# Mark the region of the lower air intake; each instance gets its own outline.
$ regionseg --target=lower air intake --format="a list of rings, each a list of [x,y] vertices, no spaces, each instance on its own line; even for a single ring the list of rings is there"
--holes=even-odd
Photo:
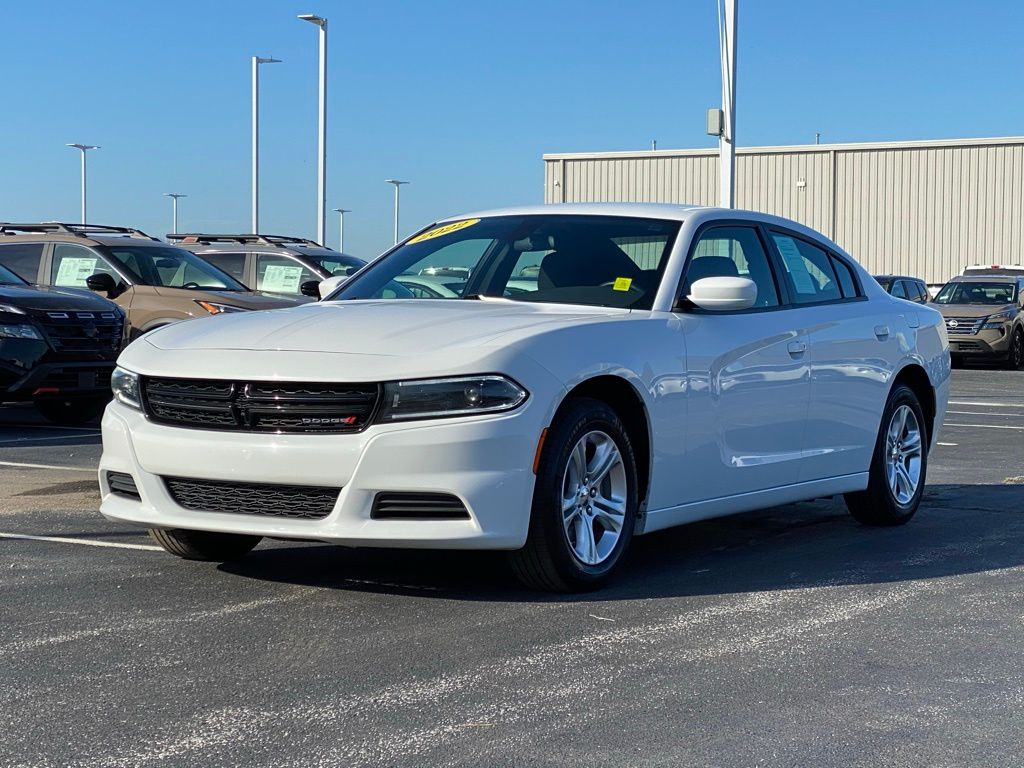
[[[164,481],[170,495],[179,506],[196,511],[305,519],[322,519],[329,515],[333,509],[341,488],[228,482],[175,477],[165,477]]]
[[[470,516],[462,501],[453,495],[444,493],[423,493],[381,492],[375,495],[371,511],[371,519],[419,519],[432,520],[455,519],[468,519]]]
[[[117,472],[107,472],[106,477],[111,493],[141,501],[141,497],[133,477],[130,474]]]

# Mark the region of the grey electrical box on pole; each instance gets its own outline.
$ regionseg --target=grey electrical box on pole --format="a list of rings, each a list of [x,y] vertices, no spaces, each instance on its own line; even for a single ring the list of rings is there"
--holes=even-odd
[[[714,136],[718,137],[722,135],[724,122],[723,110],[718,108],[711,108],[707,110],[706,123],[706,131],[708,135]]]

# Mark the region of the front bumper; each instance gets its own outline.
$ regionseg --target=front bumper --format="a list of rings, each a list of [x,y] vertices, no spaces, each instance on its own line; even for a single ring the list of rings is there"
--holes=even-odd
[[[1012,323],[1008,323],[1001,329],[983,330],[976,334],[949,334],[950,353],[954,355],[985,357],[1006,357],[1009,353]]]
[[[103,452],[100,463],[101,512],[106,518],[160,528],[176,528],[327,541],[352,546],[434,548],[519,549],[526,541],[534,483],[532,460],[544,421],[544,410],[532,399],[513,413],[493,416],[373,425],[361,433],[330,435],[235,433],[171,427],[151,423],[144,415],[115,401],[108,406],[102,422]],[[252,483],[338,487],[339,495],[330,515],[314,520],[258,516],[239,511],[224,513],[188,510],[175,503],[163,482],[164,476]],[[421,520],[371,520],[371,506],[377,492],[434,492],[455,494],[469,511],[469,519]],[[111,493],[105,473],[122,471],[133,476],[142,501]]]
[[[15,380],[7,382],[0,391],[0,401],[26,400],[47,397],[110,397],[110,377],[115,365],[114,361],[100,362],[55,362],[38,364],[26,372],[22,371]]]

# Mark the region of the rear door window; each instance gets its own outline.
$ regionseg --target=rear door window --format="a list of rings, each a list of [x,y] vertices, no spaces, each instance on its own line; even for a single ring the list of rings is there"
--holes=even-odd
[[[39,269],[44,247],[43,243],[9,243],[0,245],[0,263],[23,279],[31,283],[39,282]]]
[[[245,283],[245,267],[246,253],[213,252],[209,253],[196,254],[201,258],[226,272],[240,282]]]
[[[850,267],[839,258],[832,256],[831,263],[837,276],[842,294],[844,298],[854,298],[859,296],[857,285]]]
[[[301,294],[301,284],[308,281],[321,281],[321,277],[295,259],[285,255],[269,254],[256,254],[256,290],[282,294]]]
[[[120,275],[101,257],[96,253],[84,247],[72,244],[58,243],[54,245],[50,280],[52,285],[63,287],[87,288],[86,280],[89,276],[97,274],[108,274],[117,282],[121,281]]]
[[[898,280],[894,282],[891,292],[892,295],[896,297],[905,299],[909,298],[906,291],[904,281]]]
[[[802,239],[778,232],[772,232],[772,236],[781,257],[783,267],[794,303],[801,304],[812,304],[840,300],[842,293],[828,255],[824,250]]]

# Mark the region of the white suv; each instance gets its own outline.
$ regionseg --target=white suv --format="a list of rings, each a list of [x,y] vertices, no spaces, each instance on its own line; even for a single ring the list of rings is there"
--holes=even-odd
[[[115,398],[103,418],[102,514],[147,526],[167,550],[184,558],[222,560],[244,555],[265,536],[372,546],[509,550],[516,573],[531,586],[555,590],[587,589],[603,581],[621,561],[632,536],[703,518],[841,493],[856,519],[868,525],[901,525],[915,513],[924,489],[928,450],[935,442],[947,401],[950,361],[945,329],[936,310],[893,299],[835,243],[792,221],[744,211],[652,205],[562,205],[509,209],[435,223],[369,265],[322,302],[286,310],[225,316],[168,327],[146,335],[123,352],[113,383]],[[394,298],[393,281],[437,266],[465,268],[467,280],[460,293],[445,299]],[[508,283],[526,273],[537,280],[506,297]]]

